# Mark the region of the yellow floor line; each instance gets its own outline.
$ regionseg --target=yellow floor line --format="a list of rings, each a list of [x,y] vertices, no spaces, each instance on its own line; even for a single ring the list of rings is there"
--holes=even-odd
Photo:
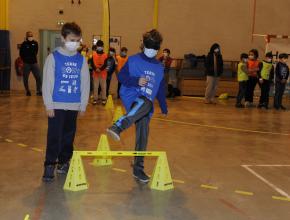
[[[156,117],[152,118],[155,120],[168,122],[185,125],[194,126],[206,127],[211,128],[220,129],[236,131],[247,132],[251,133],[268,134],[277,135],[290,136],[290,134],[286,133],[280,133],[264,131],[251,130],[245,129],[235,128],[220,126],[212,125],[200,124],[196,123],[192,123],[180,121],[173,120],[160,118],[154,118]]]
[[[30,148],[33,150],[39,152],[43,152],[43,150],[38,148]]]
[[[235,190],[235,194],[236,193],[241,195],[252,196],[255,194],[252,192],[243,191],[239,190]]]
[[[28,145],[20,143],[16,144],[21,147],[27,147]]]
[[[202,184],[200,187],[203,188],[217,190],[218,188],[219,187],[209,185]]]
[[[184,184],[185,182],[185,181],[174,179],[173,178],[173,182],[178,183],[180,183]]]
[[[290,198],[284,197],[272,196],[272,199],[277,200],[283,201],[287,201],[290,202]]]
[[[116,168],[112,168],[112,170],[120,172],[124,172],[122,173],[127,172],[126,170],[117,168]]]
[[[12,143],[14,141],[10,139],[5,139],[6,142]]]

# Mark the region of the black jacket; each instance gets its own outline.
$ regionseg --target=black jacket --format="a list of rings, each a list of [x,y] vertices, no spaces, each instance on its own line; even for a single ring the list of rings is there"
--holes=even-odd
[[[206,75],[209,76],[216,76],[218,77],[222,75],[223,71],[223,59],[220,51],[216,53],[213,51],[218,48],[220,50],[220,48],[221,47],[217,44],[213,44],[210,50],[210,51],[207,56],[205,61]],[[215,73],[214,68],[214,59],[216,59],[217,63],[217,70]]]
[[[281,62],[278,62],[276,66],[275,73],[276,78],[275,79],[276,82],[280,82],[282,80],[287,80],[289,76],[289,69],[288,65]]]
[[[20,51],[20,56],[24,63],[33,64],[37,63],[38,44],[35,40],[31,41],[26,40],[21,44]]]

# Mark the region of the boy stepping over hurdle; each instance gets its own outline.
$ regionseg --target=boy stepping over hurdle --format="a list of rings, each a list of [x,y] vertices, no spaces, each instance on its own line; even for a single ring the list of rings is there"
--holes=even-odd
[[[122,117],[107,130],[108,135],[112,137],[114,140],[119,141],[121,132],[128,128],[135,123],[136,127],[136,142],[135,151],[146,151],[149,132],[149,124],[153,111],[153,103],[156,97],[158,99],[161,110],[164,115],[168,114],[165,93],[164,66],[155,58],[162,42],[162,36],[158,31],[153,29],[143,35],[143,52],[139,53],[128,58],[128,60],[118,75],[118,79],[121,84],[120,95],[127,112],[127,114]],[[149,178],[144,171],[144,157],[135,157],[133,168],[133,176],[142,183],[149,183]]]

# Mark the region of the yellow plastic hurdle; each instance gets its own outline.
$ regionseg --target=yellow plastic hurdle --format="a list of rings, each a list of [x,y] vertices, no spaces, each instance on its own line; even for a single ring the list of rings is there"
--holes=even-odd
[[[152,189],[163,191],[169,190],[174,188],[168,163],[167,158],[166,152],[158,151],[143,151],[145,152],[139,151],[74,151],[73,156],[71,160],[71,164],[68,172],[64,186],[64,190],[73,191],[79,191],[88,189],[88,185],[84,169],[83,163],[81,157],[125,157],[131,156],[158,157],[151,179],[149,186]]]

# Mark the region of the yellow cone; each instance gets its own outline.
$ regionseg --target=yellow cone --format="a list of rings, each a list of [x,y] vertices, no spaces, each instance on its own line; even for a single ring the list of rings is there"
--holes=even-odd
[[[96,160],[95,158],[91,164],[94,166],[109,166],[113,164],[111,157],[97,157]],[[97,148],[97,151],[110,151],[110,148],[107,136],[108,135],[102,134]]]
[[[112,95],[109,95],[105,106],[105,109],[109,110],[113,110],[114,109],[114,105],[112,97]]]
[[[169,190],[174,188],[168,163],[166,153],[164,152],[159,156],[153,172],[152,178],[150,184],[150,188],[153,189],[162,191]]]
[[[25,220],[30,220],[30,218],[29,214],[27,214],[24,219]]]
[[[113,123],[114,123],[120,118],[124,115],[123,111],[121,106],[117,106],[117,107],[114,113],[113,119]]]
[[[65,190],[72,191],[79,191],[88,189],[88,184],[87,182],[81,157],[77,152],[74,152],[73,155],[69,169],[63,189]]]

